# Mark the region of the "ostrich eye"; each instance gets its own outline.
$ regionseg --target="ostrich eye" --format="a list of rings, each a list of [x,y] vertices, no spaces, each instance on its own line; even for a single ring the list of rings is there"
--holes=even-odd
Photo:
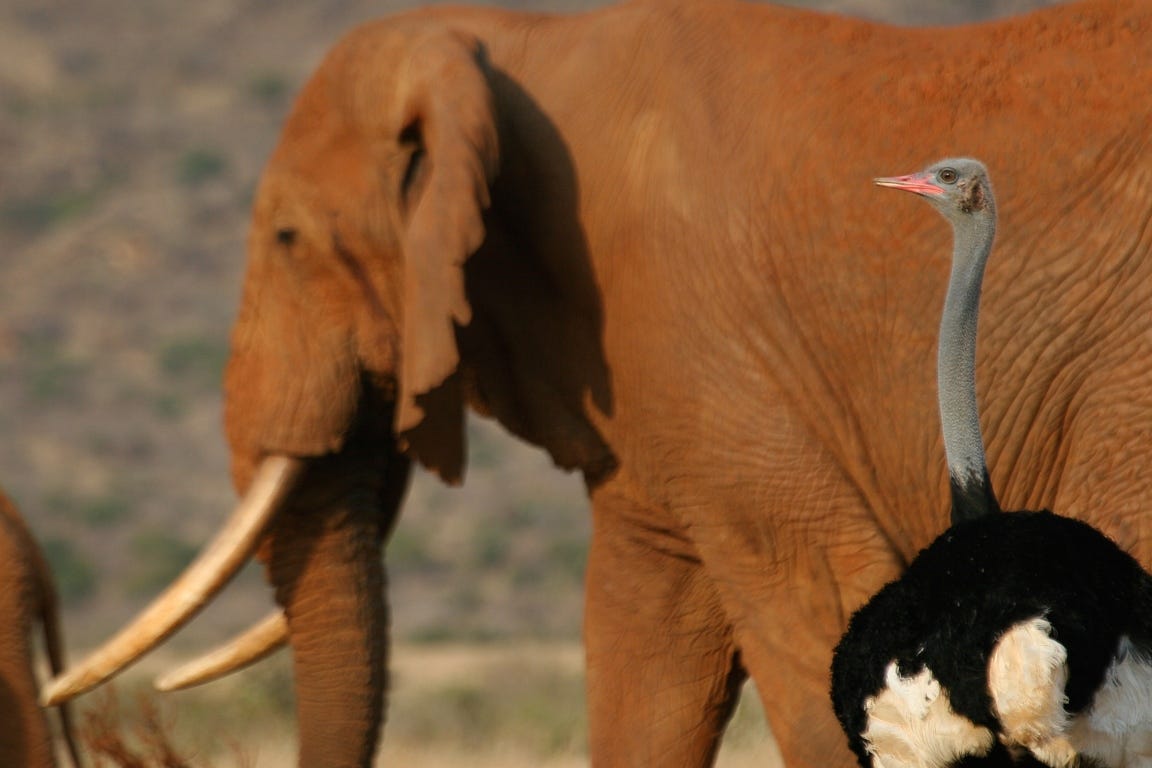
[[[958,178],[958,174],[956,170],[951,168],[942,168],[937,175],[939,180],[946,184],[952,184],[956,182]]]

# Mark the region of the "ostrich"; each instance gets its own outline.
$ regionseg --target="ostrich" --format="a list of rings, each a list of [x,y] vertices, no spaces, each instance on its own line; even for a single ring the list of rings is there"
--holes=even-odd
[[[875,179],[877,185],[910,191],[924,197],[952,224],[954,237],[951,275],[940,326],[938,369],[939,404],[952,499],[951,526],[913,560],[902,577],[888,584],[854,614],[833,656],[831,702],[863,768],[935,768],[1039,762],[1053,768],[1092,765],[1123,768],[1152,762],[1152,579],[1129,554],[1089,524],[1045,511],[1001,512],[989,479],[976,403],[974,362],[979,299],[985,262],[992,248],[996,221],[995,203],[985,167],[974,159],[951,159],[909,176]]]

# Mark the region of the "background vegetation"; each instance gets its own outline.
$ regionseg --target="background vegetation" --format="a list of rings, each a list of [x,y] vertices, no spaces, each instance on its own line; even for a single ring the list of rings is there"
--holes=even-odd
[[[219,382],[241,278],[247,210],[259,172],[296,89],[339,34],[357,22],[412,4],[381,0],[269,3],[252,0],[90,0],[5,0],[0,12],[0,478],[43,541],[64,597],[67,635],[74,654],[106,637],[185,564],[228,512],[233,499],[221,430]],[[489,423],[471,424],[470,471],[464,490],[448,490],[421,474],[389,548],[395,633],[401,642],[389,750],[419,744],[470,750],[495,732],[497,749],[515,743],[539,761],[581,754],[583,740],[578,643],[582,578],[589,526],[580,479],[557,472],[541,453],[513,442]],[[182,737],[206,750],[225,733],[246,742],[252,713],[284,742],[292,693],[282,661],[230,681],[169,699]],[[813,0],[807,5],[904,23],[952,23],[1024,10],[1045,0]],[[268,591],[255,567],[248,569],[221,601],[173,641],[168,660],[234,633],[270,607]],[[575,0],[522,0],[504,5],[556,11],[600,4]],[[740,725],[730,741],[765,744],[763,726]],[[737,722],[758,724],[755,705]]]

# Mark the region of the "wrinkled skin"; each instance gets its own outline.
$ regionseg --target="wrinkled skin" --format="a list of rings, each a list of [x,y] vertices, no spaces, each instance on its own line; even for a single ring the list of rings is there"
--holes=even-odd
[[[290,625],[300,703],[302,766],[364,765],[375,747],[385,677],[386,613],[379,553],[404,491],[408,456],[453,482],[463,476],[463,409],[489,415],[586,478],[594,514],[585,621],[591,752],[595,766],[709,765],[743,679],[753,677],[787,764],[825,768],[852,764],[826,697],[830,653],[850,613],[947,525],[947,493],[934,390],[935,329],[948,269],[948,235],[933,221],[870,186],[870,179],[958,153],[982,157],[999,180],[1003,224],[986,281],[977,370],[990,465],[1006,508],[1045,508],[1088,519],[1152,566],[1149,500],[1152,418],[1152,122],[1152,5],[1130,0],[1096,0],[988,25],[917,31],[724,0],[648,0],[571,18],[464,9],[432,9],[361,27],[336,46],[301,94],[265,172],[254,209],[246,280],[227,377],[227,426],[240,490],[265,454],[321,457],[263,551]]]
[[[57,599],[49,568],[37,544],[12,502],[0,490],[0,765],[27,768],[50,768],[55,765],[53,739],[45,711],[40,707],[35,636],[42,628],[46,648],[53,670],[58,671],[62,666],[62,643],[58,622]],[[61,711],[68,745],[74,764],[77,759],[66,709]]]

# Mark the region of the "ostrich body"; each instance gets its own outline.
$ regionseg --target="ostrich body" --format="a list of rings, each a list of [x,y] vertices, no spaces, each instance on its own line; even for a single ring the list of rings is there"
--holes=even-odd
[[[1090,525],[1046,511],[1001,513],[988,475],[974,389],[976,329],[983,270],[995,235],[996,209],[986,170],[977,160],[944,160],[917,174],[876,180],[877,184],[921,194],[953,224],[954,244],[951,275],[941,321],[938,366],[939,405],[952,497],[951,527],[915,557],[903,575],[883,588],[855,614],[833,657],[831,693],[834,709],[863,768],[933,768],[1037,762],[1056,768],[1090,765],[1118,768],[1152,765],[1152,579],[1131,556]]]

